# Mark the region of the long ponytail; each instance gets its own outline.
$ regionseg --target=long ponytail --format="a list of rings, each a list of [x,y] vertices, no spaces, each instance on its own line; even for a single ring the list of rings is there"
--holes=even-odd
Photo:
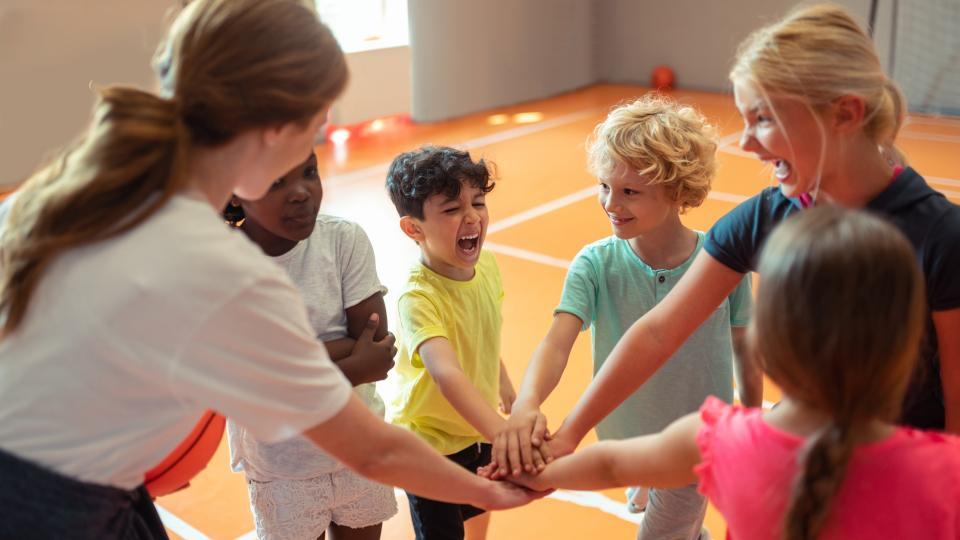
[[[183,187],[184,176],[179,174],[187,144],[185,131],[180,121],[176,103],[143,91],[124,87],[109,87],[101,90],[89,130],[81,140],[27,180],[18,192],[0,241],[2,248],[2,270],[0,274],[0,309],[6,313],[2,329],[3,336],[13,332],[24,319],[30,299],[44,273],[57,256],[66,250],[113,237],[134,227],[149,217]]]
[[[854,446],[853,436],[854,430],[851,426],[831,424],[811,438],[802,459],[802,471],[797,475],[787,515],[785,519],[784,536],[785,540],[815,540],[819,535],[830,513],[835,498],[843,481]]]
[[[108,239],[132,229],[150,217],[189,182],[185,170],[194,148],[221,146],[245,131],[293,123],[305,124],[342,92],[349,77],[345,58],[330,29],[323,25],[303,0],[193,0],[178,14],[157,51],[154,65],[164,97],[128,87],[101,88],[90,127],[79,141],[34,175],[19,190],[0,239],[0,332],[5,336],[16,330],[26,317],[30,300],[45,272],[59,255],[70,249]]]
[[[759,264],[760,281],[750,335],[763,371],[794,401],[803,404],[829,418],[828,426],[811,436],[805,450],[798,457],[798,470],[784,524],[784,535],[787,540],[815,539],[828,524],[853,451],[876,422],[893,422],[897,416],[914,367],[923,330],[925,299],[922,275],[909,241],[891,224],[865,212],[824,205],[811,208],[777,226],[765,245]]]

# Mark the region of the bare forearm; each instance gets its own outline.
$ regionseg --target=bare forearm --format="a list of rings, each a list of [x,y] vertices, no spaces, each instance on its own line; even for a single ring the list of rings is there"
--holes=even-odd
[[[567,365],[572,348],[583,325],[583,321],[573,314],[558,311],[554,316],[550,329],[533,354],[521,384],[521,390],[517,400],[518,408],[538,409],[558,384]]]
[[[480,505],[484,503],[482,499],[483,480],[438,453],[417,437],[404,429],[388,425],[388,431],[377,444],[376,452],[380,456],[370,468],[368,477],[384,484],[395,485],[415,494],[428,498],[453,502],[454,498],[462,498],[461,503]]]
[[[331,359],[336,362],[345,358],[350,355],[356,343],[355,339],[349,337],[346,337],[323,342]]]
[[[350,383],[355,386],[368,382],[368,373],[363,367],[363,363],[352,355],[356,342],[354,338],[347,337],[337,339],[323,342],[331,358]]]
[[[763,375],[760,369],[748,354],[748,348],[746,344],[745,328],[735,327],[733,332],[734,367],[740,402],[744,405],[750,407],[761,407],[763,398]]]
[[[453,370],[434,378],[441,392],[454,408],[467,422],[481,433],[486,440],[491,441],[502,428],[505,420],[487,403],[482,395],[462,371]]]
[[[490,502],[484,500],[486,481],[470,473],[439,454],[422,441],[408,431],[385,423],[371,413],[356,395],[351,395],[347,404],[337,415],[325,422],[305,432],[306,436],[332,456],[363,476],[385,484],[397,486],[431,499],[471,504],[481,506]],[[357,437],[356,433],[364,433],[364,438]]]
[[[538,409],[559,383],[566,366],[568,356],[556,347],[542,342],[535,352],[525,373],[522,381],[516,404],[516,409]]]
[[[561,458],[548,465],[538,476],[536,483],[537,489],[546,489],[550,488],[565,489],[594,490],[622,486],[615,473],[615,465],[609,452],[611,442],[599,442],[573,454]]]
[[[577,440],[582,439],[590,430],[651,377],[669,357],[679,344],[671,348],[670,344],[661,342],[658,336],[641,319],[626,332],[608,357],[600,371],[580,398],[564,423],[564,428],[571,431]]]
[[[960,308],[948,310],[931,312],[936,333],[940,357],[941,380],[944,398],[946,421],[946,431],[956,434],[960,434]]]
[[[701,251],[683,277],[665,298],[630,327],[610,355],[588,389],[581,397],[562,427],[579,440],[591,429],[651,376],[709,316],[742,279],[743,275],[723,265],[705,251]]]

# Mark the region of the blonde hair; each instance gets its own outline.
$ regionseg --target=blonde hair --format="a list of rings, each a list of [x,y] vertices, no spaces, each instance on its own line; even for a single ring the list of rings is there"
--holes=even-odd
[[[3,335],[14,331],[24,319],[31,296],[45,271],[58,255],[72,248],[97,242],[124,233],[146,220],[186,185],[182,169],[193,148],[221,146],[246,130],[271,127],[293,122],[304,125],[342,92],[348,78],[345,59],[331,32],[299,0],[198,0],[187,5],[172,24],[154,59],[163,97],[141,90],[119,86],[100,89],[91,124],[79,141],[29,178],[19,191],[0,241],[2,264],[0,271],[0,310],[4,311]]]
[[[752,33],[739,47],[736,61],[730,73],[730,79],[735,83],[741,81],[756,85],[765,96],[776,95],[797,98],[814,108],[825,105],[842,96],[858,96],[865,104],[864,132],[886,152],[901,157],[892,144],[904,120],[906,108],[902,93],[883,71],[872,41],[847,11],[837,5],[821,4],[795,9],[782,20]]]
[[[828,415],[832,422],[809,439],[796,481],[785,523],[785,537],[789,540],[816,539],[830,513],[831,503],[839,489],[858,434],[874,420],[895,421],[918,354],[925,312],[924,284],[910,243],[895,227],[865,212],[828,205],[812,208],[778,226],[762,252],[758,272],[761,277],[749,336],[763,370],[791,399]]]
[[[700,205],[707,196],[717,169],[716,156],[717,146],[714,129],[693,107],[680,105],[665,97],[651,94],[613,109],[602,123],[597,126],[588,142],[588,166],[591,174],[599,178],[609,177],[618,166],[622,165],[637,173],[652,185],[663,185],[671,199],[679,203],[681,212]]]

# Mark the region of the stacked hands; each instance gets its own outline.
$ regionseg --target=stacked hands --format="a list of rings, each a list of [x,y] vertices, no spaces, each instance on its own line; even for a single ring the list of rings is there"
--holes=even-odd
[[[493,441],[492,461],[488,465],[478,468],[477,475],[492,480],[505,480],[536,492],[543,496],[553,491],[554,487],[550,481],[549,475],[540,475],[551,461],[573,452],[577,444],[562,427],[556,434],[550,432],[547,427],[547,417],[536,408],[520,406],[511,415]],[[510,413],[510,407],[502,407],[506,413]]]

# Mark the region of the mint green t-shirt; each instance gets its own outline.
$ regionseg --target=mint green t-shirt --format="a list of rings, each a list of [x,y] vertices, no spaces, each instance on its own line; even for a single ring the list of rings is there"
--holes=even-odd
[[[733,395],[733,379],[731,327],[747,325],[752,305],[749,273],[733,292],[654,375],[596,427],[600,439],[619,439],[659,432],[677,418],[697,410],[709,394],[731,403]],[[612,236],[583,247],[572,263],[565,280],[561,301],[555,311],[570,313],[583,321],[582,331],[591,328],[594,375],[598,372],[615,345],[630,326],[663,299],[680,279],[702,248],[705,234],[697,231],[697,245],[689,258],[674,269],[654,269],[640,259],[625,240]]]

